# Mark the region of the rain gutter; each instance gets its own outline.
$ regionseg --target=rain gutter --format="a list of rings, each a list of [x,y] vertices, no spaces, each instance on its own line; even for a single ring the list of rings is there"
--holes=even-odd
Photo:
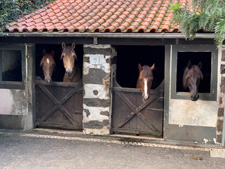
[[[144,39],[185,39],[185,37],[183,34],[179,33],[94,33],[86,32],[82,33],[78,32],[71,33],[67,32],[61,32],[63,33],[57,32],[34,32],[30,33],[28,32],[18,33],[20,32],[12,33],[9,32],[0,34],[0,37],[75,37],[94,38],[125,38]],[[213,39],[215,38],[215,34],[213,33],[197,33],[195,37],[195,38],[200,39]]]

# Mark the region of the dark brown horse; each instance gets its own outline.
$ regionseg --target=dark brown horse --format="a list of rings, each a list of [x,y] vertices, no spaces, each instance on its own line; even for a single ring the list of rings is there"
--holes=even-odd
[[[140,66],[142,65],[138,64],[139,74],[138,80],[137,81],[136,88],[140,88],[142,93],[142,95],[145,101],[146,100],[149,98],[150,90],[152,85],[153,77],[153,71],[155,67],[155,64],[154,64],[150,67],[146,65],[144,66]]]
[[[188,86],[191,96],[191,100],[193,101],[197,101],[199,97],[198,90],[200,83],[200,79],[203,79],[203,75],[201,71],[202,65],[200,61],[199,65],[192,65],[190,61],[189,61],[184,71],[183,78],[183,86],[185,90]]]
[[[43,57],[40,63],[41,68],[42,66],[44,76],[44,80],[47,82],[51,82],[52,79],[51,79],[55,65],[55,62],[53,57],[54,55],[54,51],[51,51],[51,53],[46,53],[45,49],[44,51],[43,49]]]
[[[77,56],[74,49],[75,49],[75,43],[73,42],[71,46],[66,46],[66,45],[63,41],[62,45],[62,49],[63,49],[61,56],[61,59],[63,59],[63,62],[65,70],[65,74],[63,80],[63,82],[76,82],[80,81],[81,77],[81,71],[76,61],[77,61]]]

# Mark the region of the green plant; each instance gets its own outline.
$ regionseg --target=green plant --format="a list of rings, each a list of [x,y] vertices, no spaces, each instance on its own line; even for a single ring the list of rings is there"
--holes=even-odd
[[[2,32],[5,30],[5,26],[9,23],[20,17],[29,13],[35,10],[48,4],[49,3],[55,1],[53,0],[4,0],[0,1],[0,32]]]
[[[201,29],[203,29],[215,33],[215,37],[216,43],[221,46],[225,38],[225,0],[192,0],[192,9],[189,9],[188,6],[183,7],[178,3],[172,3],[170,4],[171,8],[170,9],[174,11],[173,20],[173,22],[180,25],[180,29],[183,34],[184,34],[186,38],[191,39],[191,40],[195,38],[195,34]]]

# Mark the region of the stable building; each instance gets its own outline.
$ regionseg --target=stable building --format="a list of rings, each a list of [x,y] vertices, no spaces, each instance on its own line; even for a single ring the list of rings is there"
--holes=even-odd
[[[196,34],[196,38],[192,41],[186,40],[179,30],[179,25],[174,25],[171,20],[173,14],[169,6],[170,0],[161,0],[157,1],[149,0],[118,1],[110,0],[95,1],[89,0],[56,0],[55,2],[26,16],[11,24],[0,37],[0,87],[0,128],[31,130],[38,127],[43,128],[55,128],[79,130],[85,134],[108,135],[115,133],[123,134],[144,135],[174,140],[224,145],[225,137],[224,123],[225,75],[225,46],[217,47],[214,41],[214,34],[203,30]],[[69,45],[75,42],[76,46],[77,61],[82,68],[82,80],[76,83],[68,82],[63,82],[64,68],[60,58],[62,51],[62,41]],[[191,101],[189,91],[183,89],[182,78],[185,67],[190,60],[194,64],[202,63],[202,72],[204,77],[199,86],[199,100]],[[143,101],[140,89],[135,89],[138,76],[138,63],[142,65],[155,65],[153,82],[149,100]],[[43,74],[40,64],[43,50],[54,51],[54,57],[56,65],[52,77],[53,81],[48,83],[43,80]],[[181,1],[182,6],[190,6],[189,1]]]

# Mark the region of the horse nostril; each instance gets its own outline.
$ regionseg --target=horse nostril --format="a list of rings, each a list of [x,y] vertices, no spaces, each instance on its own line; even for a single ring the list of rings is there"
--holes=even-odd
[[[199,97],[199,95],[191,95],[191,100],[193,101],[197,101]]]
[[[51,79],[45,79],[45,81],[49,83],[50,81],[51,83]]]
[[[150,96],[145,96],[144,98],[145,102],[149,97]]]

